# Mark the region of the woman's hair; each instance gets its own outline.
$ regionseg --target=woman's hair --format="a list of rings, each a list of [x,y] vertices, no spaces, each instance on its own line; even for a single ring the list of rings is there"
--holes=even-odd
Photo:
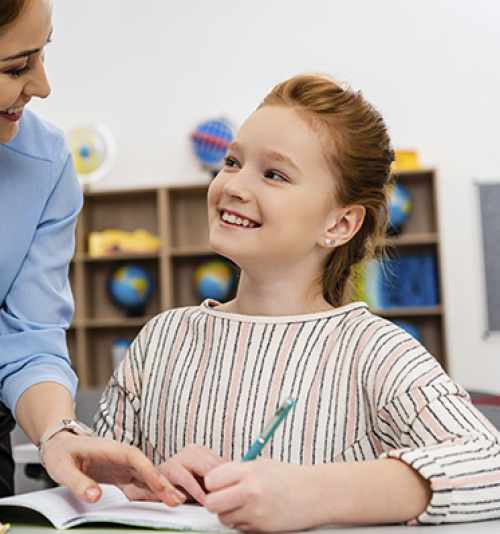
[[[31,0],[1,0],[0,5],[0,35],[7,30],[10,25],[18,18],[21,13]]]
[[[356,235],[347,243],[333,250],[326,263],[322,276],[323,296],[333,306],[339,306],[351,301],[354,277],[354,266],[369,261],[378,247],[383,247],[387,221],[387,186],[391,178],[391,164],[394,159],[394,153],[385,123],[380,113],[358,92],[347,86],[343,87],[330,78],[323,75],[300,75],[277,85],[259,106],[279,106],[292,108],[318,133],[327,163],[332,173],[336,200],[341,206],[362,205],[366,211],[363,223]]]

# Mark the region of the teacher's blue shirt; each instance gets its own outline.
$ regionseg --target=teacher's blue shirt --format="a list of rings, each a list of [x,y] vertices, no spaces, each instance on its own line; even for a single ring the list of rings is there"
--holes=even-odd
[[[82,205],[82,192],[76,176],[72,158],[62,132],[26,109],[19,125],[19,132],[11,142],[0,145],[0,398],[14,414],[18,399],[26,389],[37,383],[47,381],[59,383],[67,388],[73,396],[78,382],[70,364],[66,342],[66,331],[72,320],[74,304],[68,278],[68,265],[74,252],[74,234],[76,219]]]

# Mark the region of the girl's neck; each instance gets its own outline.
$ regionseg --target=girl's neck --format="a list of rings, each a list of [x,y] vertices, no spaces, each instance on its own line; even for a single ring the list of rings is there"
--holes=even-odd
[[[239,314],[255,316],[285,316],[310,314],[334,309],[323,297],[320,286],[313,288],[297,281],[293,283],[285,279],[278,279],[271,281],[262,282],[250,279],[242,272],[239,283],[236,297],[232,300],[221,305],[219,309]]]

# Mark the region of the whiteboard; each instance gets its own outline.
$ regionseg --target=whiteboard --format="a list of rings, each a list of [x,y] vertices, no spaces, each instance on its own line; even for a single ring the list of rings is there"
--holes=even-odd
[[[495,183],[479,183],[478,186],[482,239],[483,261],[485,284],[484,283],[486,302],[486,320],[487,322],[485,336],[500,334],[500,182]]]

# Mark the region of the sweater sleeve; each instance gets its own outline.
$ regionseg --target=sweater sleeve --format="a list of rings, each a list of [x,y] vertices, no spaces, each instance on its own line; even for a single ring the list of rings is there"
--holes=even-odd
[[[157,446],[158,440],[158,433],[162,423],[157,419],[146,421],[147,408],[155,401],[148,396],[165,386],[159,383],[152,387],[151,383],[146,384],[151,370],[149,366],[151,362],[162,356],[161,350],[152,338],[152,333],[164,314],[160,314],[145,325],[131,344],[123,360],[118,366],[111,377],[100,401],[98,410],[94,418],[93,429],[96,435],[138,447],[151,460],[154,465],[158,465],[165,460]]]
[[[146,332],[144,328],[130,346],[123,360],[118,366],[111,377],[101,399],[98,410],[95,416],[93,425],[95,433],[100,436],[134,446],[141,447],[141,429],[140,425],[142,394],[142,372],[143,350],[146,339]]]
[[[25,218],[11,220],[11,237],[14,247],[26,238],[32,240],[28,243],[27,252],[9,288],[4,302],[0,309],[0,364],[1,398],[14,414],[19,398],[26,389],[40,382],[55,382],[64,386],[74,395],[77,383],[76,375],[71,368],[66,342],[66,331],[72,320],[74,305],[68,277],[68,267],[74,251],[74,235],[76,220],[82,205],[82,195],[70,153],[61,134],[53,143],[50,158],[43,161],[32,157],[26,166],[29,177],[22,177],[14,184],[16,198],[11,198],[13,214]],[[50,180],[45,180],[35,172],[48,170]],[[26,192],[20,190],[28,179],[31,185]],[[24,219],[26,228],[17,225]]]
[[[444,373],[438,373],[424,384],[415,387],[391,401],[378,413],[379,427],[390,450],[383,456],[400,459],[415,469],[430,483],[433,494],[428,508],[412,524],[433,524],[484,520],[498,517],[500,510],[500,434],[484,416],[469,402],[467,394]]]

